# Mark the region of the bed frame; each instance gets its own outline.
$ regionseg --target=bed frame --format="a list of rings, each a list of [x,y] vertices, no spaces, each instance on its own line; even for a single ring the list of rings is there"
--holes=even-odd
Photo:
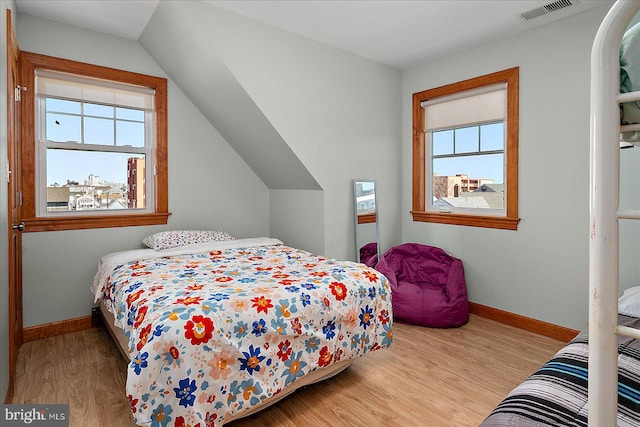
[[[620,94],[620,62],[619,53],[621,39],[631,20],[640,9],[640,1],[618,0],[607,14],[598,31],[592,48],[591,65],[590,188],[589,313],[589,349],[588,418],[589,426],[616,426],[618,366],[617,339],[618,334],[640,339],[640,330],[618,326],[619,267],[619,219],[640,219],[640,211],[619,210],[620,131],[640,130],[640,125],[620,126],[619,103],[640,100],[640,92]]]
[[[231,415],[225,418],[225,424],[234,420],[250,416],[278,402],[300,388],[325,380],[338,374],[344,370],[351,364],[352,360],[347,359],[323,368],[318,369],[300,378],[285,388],[279,393],[246,411]],[[124,359],[129,363],[131,360],[128,349],[128,339],[122,330],[114,325],[114,315],[108,310],[103,302],[101,302],[99,309],[103,322],[112,337]]]

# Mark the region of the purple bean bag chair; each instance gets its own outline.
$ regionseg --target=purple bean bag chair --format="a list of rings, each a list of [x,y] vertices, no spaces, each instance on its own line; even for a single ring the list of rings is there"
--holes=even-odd
[[[377,250],[377,242],[371,242],[361,247],[359,251],[360,258],[360,262],[374,269],[378,261]]]
[[[407,243],[392,248],[383,254],[375,268],[389,279],[392,291],[392,306],[395,319],[406,323],[439,328],[457,327],[466,323],[469,318],[467,292],[462,261],[449,255],[440,248],[414,243]]]

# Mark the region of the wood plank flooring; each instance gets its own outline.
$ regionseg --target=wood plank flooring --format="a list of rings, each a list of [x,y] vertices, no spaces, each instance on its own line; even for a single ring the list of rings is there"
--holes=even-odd
[[[345,371],[333,378],[300,390],[277,404],[253,416],[228,423],[230,427],[280,426],[284,427],[313,426],[358,426],[376,427],[415,426],[454,427],[477,426],[509,391],[533,372],[563,346],[563,342],[472,315],[469,324],[457,329],[433,329],[395,323],[393,348],[375,352],[355,362]],[[125,392],[126,364],[104,327],[96,328],[26,343],[18,353],[16,387],[13,403],[51,404],[70,403],[70,426],[75,427],[129,427],[134,426]]]

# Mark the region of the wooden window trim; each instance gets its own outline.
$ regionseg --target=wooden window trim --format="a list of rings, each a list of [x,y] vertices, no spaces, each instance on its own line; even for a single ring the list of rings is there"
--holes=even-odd
[[[358,217],[358,224],[371,223],[375,223],[377,219],[377,215],[374,211],[374,213],[363,214],[359,214]]]
[[[519,67],[509,69],[424,91],[413,94],[413,104],[412,109],[413,119],[412,168],[412,209],[411,213],[414,221],[503,229],[516,230],[519,222],[518,211],[518,148],[519,126]],[[424,125],[424,110],[420,103],[439,97],[504,82],[507,84],[507,125],[505,146],[506,150],[506,187],[507,191],[505,216],[477,215],[443,212],[427,212],[425,197],[426,193],[427,159]]]
[[[20,52],[20,69],[22,86],[28,88],[23,94],[21,103],[22,129],[21,155],[22,159],[21,169],[23,200],[22,212],[25,225],[25,232],[32,232],[99,228],[166,224],[170,215],[168,208],[168,134],[167,79],[161,78],[33,53],[29,52]],[[153,213],[130,213],[118,215],[72,215],[64,217],[37,217],[36,206],[35,117],[35,71],[40,68],[45,68],[50,70],[148,87],[155,90],[155,124],[156,128],[155,141],[155,207]]]

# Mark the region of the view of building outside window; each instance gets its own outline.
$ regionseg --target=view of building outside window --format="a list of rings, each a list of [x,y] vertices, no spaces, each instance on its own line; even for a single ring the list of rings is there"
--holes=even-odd
[[[427,132],[432,148],[432,169],[433,173],[430,191],[434,208],[442,210],[461,208],[492,209],[504,209],[504,177],[505,159],[504,146],[505,136],[504,121]]]
[[[44,127],[41,131],[40,145],[44,147],[46,166],[46,212],[115,209],[139,209],[145,207],[145,111],[141,110],[52,98],[44,98]]]
[[[357,182],[356,187],[356,204],[357,214],[360,215],[376,212],[375,199],[375,190],[374,183],[370,181],[363,181],[361,182]]]

